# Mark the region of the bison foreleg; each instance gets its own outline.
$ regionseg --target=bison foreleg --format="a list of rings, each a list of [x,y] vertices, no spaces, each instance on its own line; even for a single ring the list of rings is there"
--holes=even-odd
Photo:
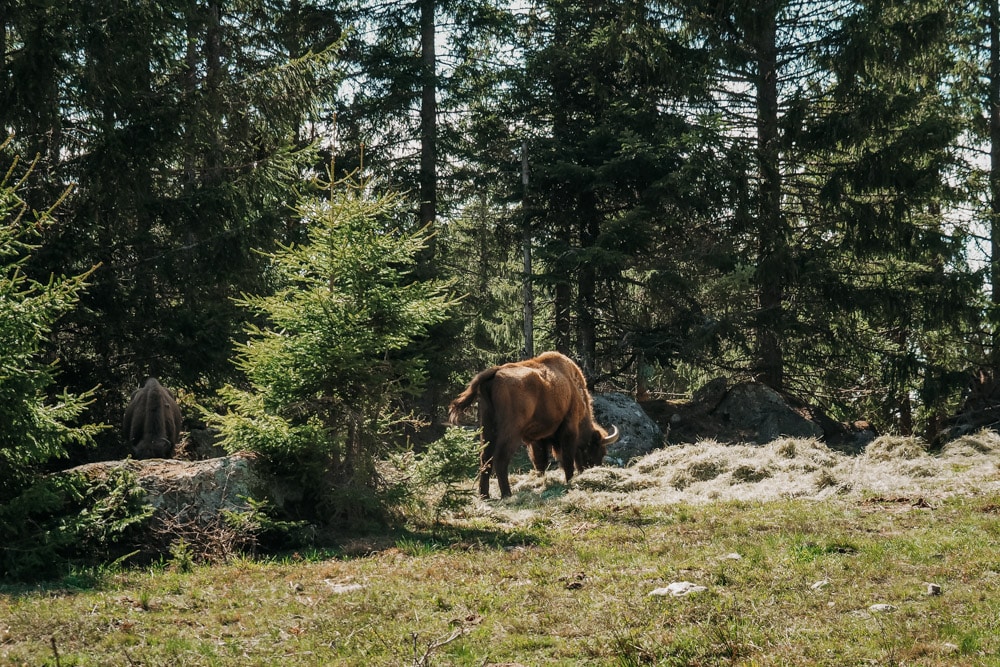
[[[564,424],[558,430],[556,434],[556,440],[560,463],[565,475],[566,482],[569,483],[574,473],[574,468],[578,444],[578,432]]]
[[[545,441],[536,441],[528,443],[528,453],[534,468],[537,473],[544,475],[549,465],[549,451],[552,443]]]

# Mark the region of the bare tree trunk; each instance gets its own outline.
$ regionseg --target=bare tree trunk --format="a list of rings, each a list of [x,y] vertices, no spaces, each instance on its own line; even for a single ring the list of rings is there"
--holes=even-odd
[[[554,308],[555,342],[557,351],[567,355],[571,355],[571,285],[565,280],[561,280],[555,284],[554,297]]]
[[[1000,377],[1000,3],[996,0],[990,0],[988,7],[988,16],[990,47],[990,58],[988,96],[990,147],[990,172],[989,177],[991,260],[991,300],[992,310],[990,320],[992,335],[991,363],[994,377]]]
[[[436,141],[437,137],[436,114],[436,91],[437,87],[436,68],[436,45],[435,0],[421,0],[420,9],[422,67],[421,88],[421,152],[419,185],[420,189],[420,221],[422,226],[434,225],[436,218],[437,193],[436,158]]]
[[[532,263],[532,251],[531,246],[532,240],[531,225],[527,200],[527,195],[529,180],[529,169],[527,147],[527,141],[523,141],[522,146],[522,207],[524,215],[522,234],[523,263],[524,343],[523,357],[527,359],[535,356],[533,331],[534,323],[534,305],[532,279],[533,270]]]
[[[578,275],[577,306],[577,323],[579,354],[578,361],[585,376],[589,383],[594,378],[596,366],[596,270],[592,263],[587,262],[580,266]],[[596,197],[592,191],[581,195],[580,208],[581,227],[580,234],[581,250],[587,250],[595,245],[599,232],[599,220]]]
[[[760,182],[759,227],[759,240],[757,264],[758,310],[755,326],[756,340],[756,368],[758,379],[775,390],[783,389],[784,371],[781,323],[783,314],[784,286],[785,237],[781,212],[782,183],[780,169],[777,81],[776,3],[772,0],[761,5],[758,10],[760,19],[757,54],[758,79],[756,83],[757,107],[757,156]]]
[[[190,194],[195,188],[197,173],[195,142],[196,131],[194,114],[191,109],[196,93],[198,81],[198,42],[201,23],[197,8],[189,8],[186,18],[186,38],[185,67],[183,88],[187,101],[187,117],[184,124],[184,145],[183,166],[184,178],[183,187],[186,195]]]
[[[7,2],[0,0],[0,91],[8,91],[8,84],[9,74],[7,68],[7,18],[10,8]],[[0,143],[7,140],[7,135],[0,135]],[[0,123],[6,119],[0,118]]]
[[[206,53],[206,67],[205,82],[209,111],[215,122],[211,129],[212,137],[212,144],[206,156],[206,181],[213,185],[221,184],[223,167],[223,143],[221,119],[221,89],[224,78],[222,58],[222,16],[221,3],[217,0],[209,3],[207,10]]]

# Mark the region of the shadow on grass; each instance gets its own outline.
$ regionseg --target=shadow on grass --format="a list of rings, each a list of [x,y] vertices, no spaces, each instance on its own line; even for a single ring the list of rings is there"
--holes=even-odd
[[[543,546],[548,542],[540,529],[518,528],[483,528],[440,524],[425,528],[398,528],[358,535],[340,535],[338,539],[304,549],[237,557],[262,563],[273,562],[285,563],[359,559],[394,550],[415,557],[425,556],[444,551],[500,551]],[[168,570],[171,564],[166,560],[153,564],[122,564],[81,568],[56,579],[27,583],[0,581],[0,595],[18,597],[43,595],[56,596],[68,596],[101,589],[107,586],[110,580],[124,571]]]
[[[344,536],[328,546],[315,549],[298,557],[310,560],[348,560],[366,557],[390,550],[397,550],[412,556],[422,556],[444,551],[503,551],[519,548],[543,546],[548,542],[543,533],[538,528],[484,528],[442,524],[424,528],[399,528],[376,534],[349,536]]]
[[[103,588],[109,577],[122,570],[128,566],[91,566],[71,571],[58,578],[26,582],[0,580],[0,596],[8,596],[13,598],[43,595],[59,597],[94,591]]]

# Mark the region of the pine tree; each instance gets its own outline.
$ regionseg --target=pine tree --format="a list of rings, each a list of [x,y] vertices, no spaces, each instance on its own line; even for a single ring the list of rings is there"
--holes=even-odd
[[[409,277],[428,238],[425,233],[408,231],[399,196],[374,196],[360,185],[334,181],[320,187],[325,196],[306,199],[297,210],[308,233],[306,242],[287,246],[267,255],[279,289],[272,294],[246,295],[239,302],[264,323],[246,328],[246,342],[237,348],[237,364],[250,381],[248,389],[227,388],[223,394],[233,411],[215,419],[230,450],[247,449],[264,455],[278,475],[293,479],[305,492],[303,511],[311,519],[348,519],[380,490],[376,462],[388,452],[407,417],[403,400],[419,391],[427,373],[422,362],[410,349],[443,320],[452,304],[443,284],[433,281],[416,281]]]
[[[77,182],[59,223],[47,230],[45,246],[32,259],[32,270],[42,273],[66,269],[77,272],[99,263],[79,309],[66,318],[58,334],[67,382],[76,389],[101,384],[93,410],[96,418],[117,422],[129,389],[148,373],[205,395],[231,376],[229,341],[241,327],[241,314],[231,300],[242,290],[260,290],[267,278],[256,250],[300,234],[287,215],[294,185],[315,162],[316,106],[333,94],[335,41],[340,29],[329,13],[304,2],[231,2],[227,0],[174,0],[164,3],[72,2],[44,8],[36,3],[21,3],[7,17],[6,85],[0,119],[15,132],[15,146],[22,153],[41,156],[32,203]]]
[[[51,208],[34,215],[19,194],[25,183],[11,180],[11,172],[6,170],[0,185],[0,341],[0,422],[0,504],[9,501],[38,477],[46,463],[65,456],[69,444],[92,444],[98,426],[77,424],[78,419],[92,397],[91,393],[53,392],[57,376],[57,365],[46,356],[45,347],[58,319],[74,309],[90,273],[70,277],[54,276],[44,283],[29,278],[24,269],[43,228],[52,224]]]
[[[599,375],[595,360],[602,358],[608,366],[626,366],[642,356],[671,363],[681,349],[678,332],[687,329],[694,284],[672,279],[682,275],[681,264],[707,247],[699,220],[721,202],[714,185],[721,163],[713,126],[695,105],[708,94],[703,84],[707,63],[703,52],[676,29],[678,13],[669,3],[624,0],[610,3],[539,2],[527,12],[522,28],[524,73],[517,81],[513,122],[526,128],[531,175],[528,204],[540,268],[536,283],[552,305],[551,337],[557,349],[575,356],[591,379]],[[645,287],[660,280],[673,282],[674,298],[663,298]]]

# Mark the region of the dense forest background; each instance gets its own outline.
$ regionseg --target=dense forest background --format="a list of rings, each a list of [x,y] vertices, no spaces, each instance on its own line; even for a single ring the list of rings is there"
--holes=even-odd
[[[555,348],[576,358],[596,387],[650,396],[686,394],[712,377],[753,378],[806,399],[842,419],[866,418],[883,431],[930,433],[973,392],[986,390],[1000,369],[1000,13],[997,0],[947,1],[526,0],[512,4],[475,0],[168,0],[152,3],[117,0],[1,0],[0,13],[0,132],[10,137],[0,156],[31,210],[60,204],[21,271],[36,280],[88,274],[76,307],[63,315],[45,342],[46,359],[59,362],[56,386],[94,399],[80,420],[119,424],[129,393],[154,374],[187,404],[212,405],[221,386],[248,387],[244,368],[232,360],[259,317],[245,297],[275,292],[272,253],[307,240],[312,220],[299,207],[302,196],[325,192],[315,177],[352,175],[368,188],[401,198],[406,226],[427,237],[409,274],[414,281],[445,281],[461,302],[393,356],[424,360],[426,378],[407,406],[433,423],[459,385],[484,366]],[[96,436],[104,453],[123,447],[112,428]]]

